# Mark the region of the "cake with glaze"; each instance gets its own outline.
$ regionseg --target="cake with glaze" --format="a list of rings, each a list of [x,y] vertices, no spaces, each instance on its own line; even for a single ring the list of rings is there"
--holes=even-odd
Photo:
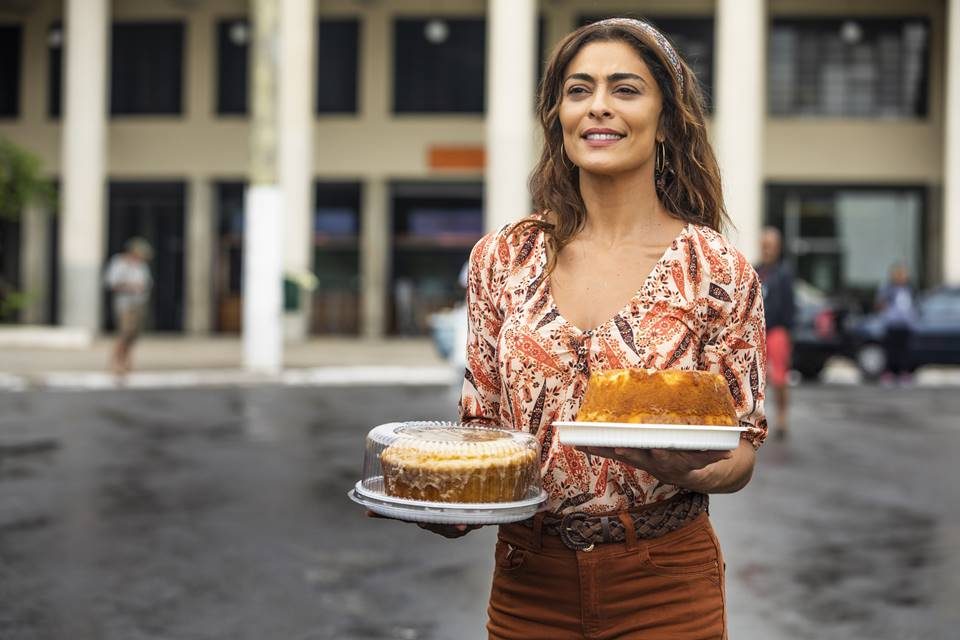
[[[618,369],[592,373],[584,399],[577,415],[577,421],[596,422],[728,426],[738,426],[738,419],[731,394],[724,378],[721,374],[699,371],[669,370]]]
[[[532,488],[538,487],[539,473],[539,456],[536,441],[532,436],[498,429],[444,426],[440,427],[421,427],[403,430],[402,437],[384,449],[380,457],[386,495],[424,501],[454,503],[484,503],[517,501],[529,497]]]

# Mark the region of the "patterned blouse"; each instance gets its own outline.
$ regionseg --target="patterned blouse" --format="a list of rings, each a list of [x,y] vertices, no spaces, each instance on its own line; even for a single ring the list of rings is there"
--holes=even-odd
[[[480,240],[471,252],[467,296],[469,321],[466,374],[460,404],[461,421],[494,423],[535,434],[541,445],[541,477],[549,497],[545,508],[558,514],[577,510],[596,514],[617,511],[669,498],[680,490],[677,486],[662,483],[645,471],[605,458],[587,455],[559,443],[553,422],[575,419],[591,371],[625,368],[708,370],[721,373],[727,379],[746,439],[759,448],[767,433],[763,404],[765,372],[765,328],[760,283],[751,265],[722,235],[706,227],[688,224],[656,263],[640,289],[612,318],[587,332],[576,327],[561,316],[552,297],[546,272],[547,256],[545,234],[534,227],[510,235],[507,227]]]

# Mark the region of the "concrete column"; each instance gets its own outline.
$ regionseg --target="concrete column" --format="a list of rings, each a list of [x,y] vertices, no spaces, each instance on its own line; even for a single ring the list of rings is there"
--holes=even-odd
[[[374,124],[387,124],[392,117],[391,111],[391,98],[393,94],[392,51],[386,44],[392,41],[392,26],[390,9],[380,4],[371,4],[365,11],[364,23],[360,33],[359,108],[361,118],[366,122]]]
[[[48,271],[49,235],[49,211],[34,204],[26,208],[22,220],[21,269],[24,290],[30,298],[23,312],[23,321],[27,324],[39,324],[48,322],[47,314],[50,292],[48,287],[50,280]]]
[[[195,126],[210,126],[215,120],[217,59],[216,24],[212,10],[209,4],[194,3],[197,5],[190,9],[187,19],[185,38],[184,82],[185,86],[185,119]]]
[[[960,285],[960,201],[960,0],[948,0],[947,12],[946,44],[947,48],[946,71],[946,79],[944,185],[944,200],[943,213],[944,217],[942,246],[943,266],[942,271],[945,284]]]
[[[527,183],[533,160],[533,128],[536,32],[536,2],[532,0],[490,0],[488,14],[487,63],[488,70],[487,83],[485,202],[485,227],[489,232],[530,213],[530,197]]]
[[[725,205],[736,229],[728,234],[750,261],[757,259],[760,230],[763,223],[762,202],[762,139],[766,115],[765,70],[764,60],[767,34],[765,0],[717,0],[716,36],[717,40],[715,134],[715,144],[724,185]]]
[[[363,338],[378,339],[385,335],[387,326],[391,247],[389,190],[387,182],[381,175],[369,176],[363,186],[359,252],[360,256],[360,329]],[[359,104],[362,119],[375,126],[389,121],[393,78],[390,72],[391,67],[389,47],[383,45],[391,40],[391,17],[388,9],[380,5],[372,5],[366,12],[361,37]]]
[[[246,370],[268,374],[278,373],[282,367],[282,289],[283,195],[278,183],[277,134],[278,99],[277,82],[279,72],[278,53],[279,0],[253,0],[251,4],[253,33],[251,101],[252,105],[250,182],[245,198],[243,305],[243,362]]]
[[[387,298],[389,294],[390,238],[389,196],[386,181],[379,177],[373,177],[366,182],[362,199],[362,213],[360,246],[361,266],[361,330],[364,337],[370,339],[382,338],[386,332],[387,322]]]
[[[100,328],[102,285],[101,271],[104,265],[105,227],[105,164],[107,75],[109,67],[110,4],[108,0],[65,0],[65,59],[66,63],[62,144],[62,197],[60,223],[60,308],[63,325],[96,331]]]
[[[206,335],[212,330],[212,263],[214,252],[214,218],[212,208],[213,196],[210,183],[204,176],[192,178],[189,185],[189,205],[187,218],[186,259],[186,289],[187,305],[186,310],[187,332],[193,335]]]
[[[280,183],[285,205],[284,216],[284,271],[293,274],[313,271],[312,195],[313,159],[312,155],[313,125],[313,101],[316,72],[314,63],[317,26],[314,3],[301,0],[281,0],[280,23],[280,55],[281,61],[279,83],[279,161]],[[296,312],[285,312],[284,317],[284,337],[287,342],[303,341],[308,333],[311,303],[309,291],[301,290],[301,308]]]

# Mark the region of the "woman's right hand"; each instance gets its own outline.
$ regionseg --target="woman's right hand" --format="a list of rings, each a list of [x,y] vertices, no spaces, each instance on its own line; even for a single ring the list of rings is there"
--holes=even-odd
[[[472,531],[480,528],[484,525],[448,524],[420,523],[416,523],[418,527],[450,539],[460,538]],[[396,519],[381,515],[367,509],[366,515],[371,518]]]
[[[460,524],[444,524],[422,523],[416,523],[421,528],[427,530],[447,538],[453,539],[462,537],[474,530],[481,528],[483,525],[476,524],[472,525]]]

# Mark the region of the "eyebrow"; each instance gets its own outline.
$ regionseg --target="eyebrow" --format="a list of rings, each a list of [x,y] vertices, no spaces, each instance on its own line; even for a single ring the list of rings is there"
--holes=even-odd
[[[607,76],[607,81],[612,83],[624,80],[637,80],[646,84],[645,78],[637,74],[626,72],[617,72]],[[572,79],[595,83],[594,77],[586,73],[573,73],[565,79],[565,82]]]

